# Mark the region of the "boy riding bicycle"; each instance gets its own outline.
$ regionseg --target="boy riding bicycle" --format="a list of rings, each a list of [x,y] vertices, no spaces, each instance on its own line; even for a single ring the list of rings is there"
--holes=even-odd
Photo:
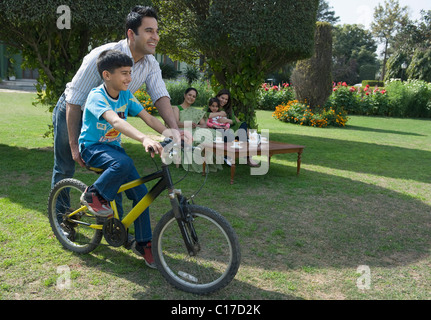
[[[86,101],[86,106],[83,116],[83,123],[79,140],[79,147],[82,158],[88,166],[102,169],[104,170],[94,184],[88,187],[81,197],[82,204],[87,206],[90,211],[98,217],[109,218],[113,216],[113,211],[108,202],[117,199],[120,204],[122,199],[117,193],[120,186],[125,183],[140,178],[132,160],[121,146],[121,133],[142,143],[147,153],[153,150],[151,156],[162,153],[163,149],[161,145],[138,130],[126,121],[128,115],[140,117],[146,124],[158,132],[163,133],[167,128],[156,118],[150,115],[141,105],[128,89],[131,78],[132,59],[119,51],[108,50],[101,53],[97,62],[98,70],[104,82],[101,86],[92,89]],[[146,264],[154,269],[154,263],[151,251],[151,245],[152,233],[148,208],[135,222],[135,250],[143,256]],[[140,201],[148,191],[144,184],[125,192],[128,198],[132,200],[134,205]]]

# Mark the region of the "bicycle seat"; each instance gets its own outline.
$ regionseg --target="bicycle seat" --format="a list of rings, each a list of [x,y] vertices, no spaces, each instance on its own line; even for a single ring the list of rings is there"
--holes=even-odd
[[[100,174],[105,170],[101,168],[90,167],[92,166],[86,165],[86,168],[91,171],[96,172],[94,173]]]

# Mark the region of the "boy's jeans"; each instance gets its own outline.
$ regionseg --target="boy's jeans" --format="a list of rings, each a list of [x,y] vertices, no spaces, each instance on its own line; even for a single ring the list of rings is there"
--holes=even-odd
[[[105,169],[93,185],[93,186],[105,200],[109,201],[116,200],[116,203],[121,204],[121,200],[117,201],[117,194],[119,187],[123,184],[141,178],[136,169],[132,159],[126,153],[123,148],[99,143],[87,147],[81,148],[81,156],[85,163],[93,167]],[[135,231],[135,238],[137,242],[143,242],[150,241],[152,237],[149,209],[147,208],[138,218],[134,223]],[[144,184],[125,191],[128,198],[136,205],[148,192],[147,187]],[[122,217],[122,211],[119,207],[120,220]]]

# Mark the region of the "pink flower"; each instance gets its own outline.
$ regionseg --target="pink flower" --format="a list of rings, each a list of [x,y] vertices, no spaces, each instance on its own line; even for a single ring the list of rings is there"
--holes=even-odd
[[[346,82],[344,82],[343,81],[342,86],[347,87],[348,86]]]
[[[357,89],[353,86],[350,88],[350,92],[355,92],[356,90]]]

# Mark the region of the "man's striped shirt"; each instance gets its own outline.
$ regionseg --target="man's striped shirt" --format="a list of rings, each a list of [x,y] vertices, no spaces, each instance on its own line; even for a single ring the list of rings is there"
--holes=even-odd
[[[66,86],[65,94],[67,103],[79,105],[84,109],[85,102],[89,93],[92,89],[101,85],[103,81],[97,69],[97,61],[99,54],[106,50],[117,50],[123,52],[133,59],[130,49],[128,45],[127,38],[118,42],[105,44],[92,50],[88,55],[84,57],[82,64],[78,71],[70,82]],[[132,81],[127,88],[134,94],[145,82],[146,86],[146,90],[154,103],[162,97],[170,97],[163,80],[159,64],[153,55],[145,55],[142,59],[135,63],[132,68]]]

